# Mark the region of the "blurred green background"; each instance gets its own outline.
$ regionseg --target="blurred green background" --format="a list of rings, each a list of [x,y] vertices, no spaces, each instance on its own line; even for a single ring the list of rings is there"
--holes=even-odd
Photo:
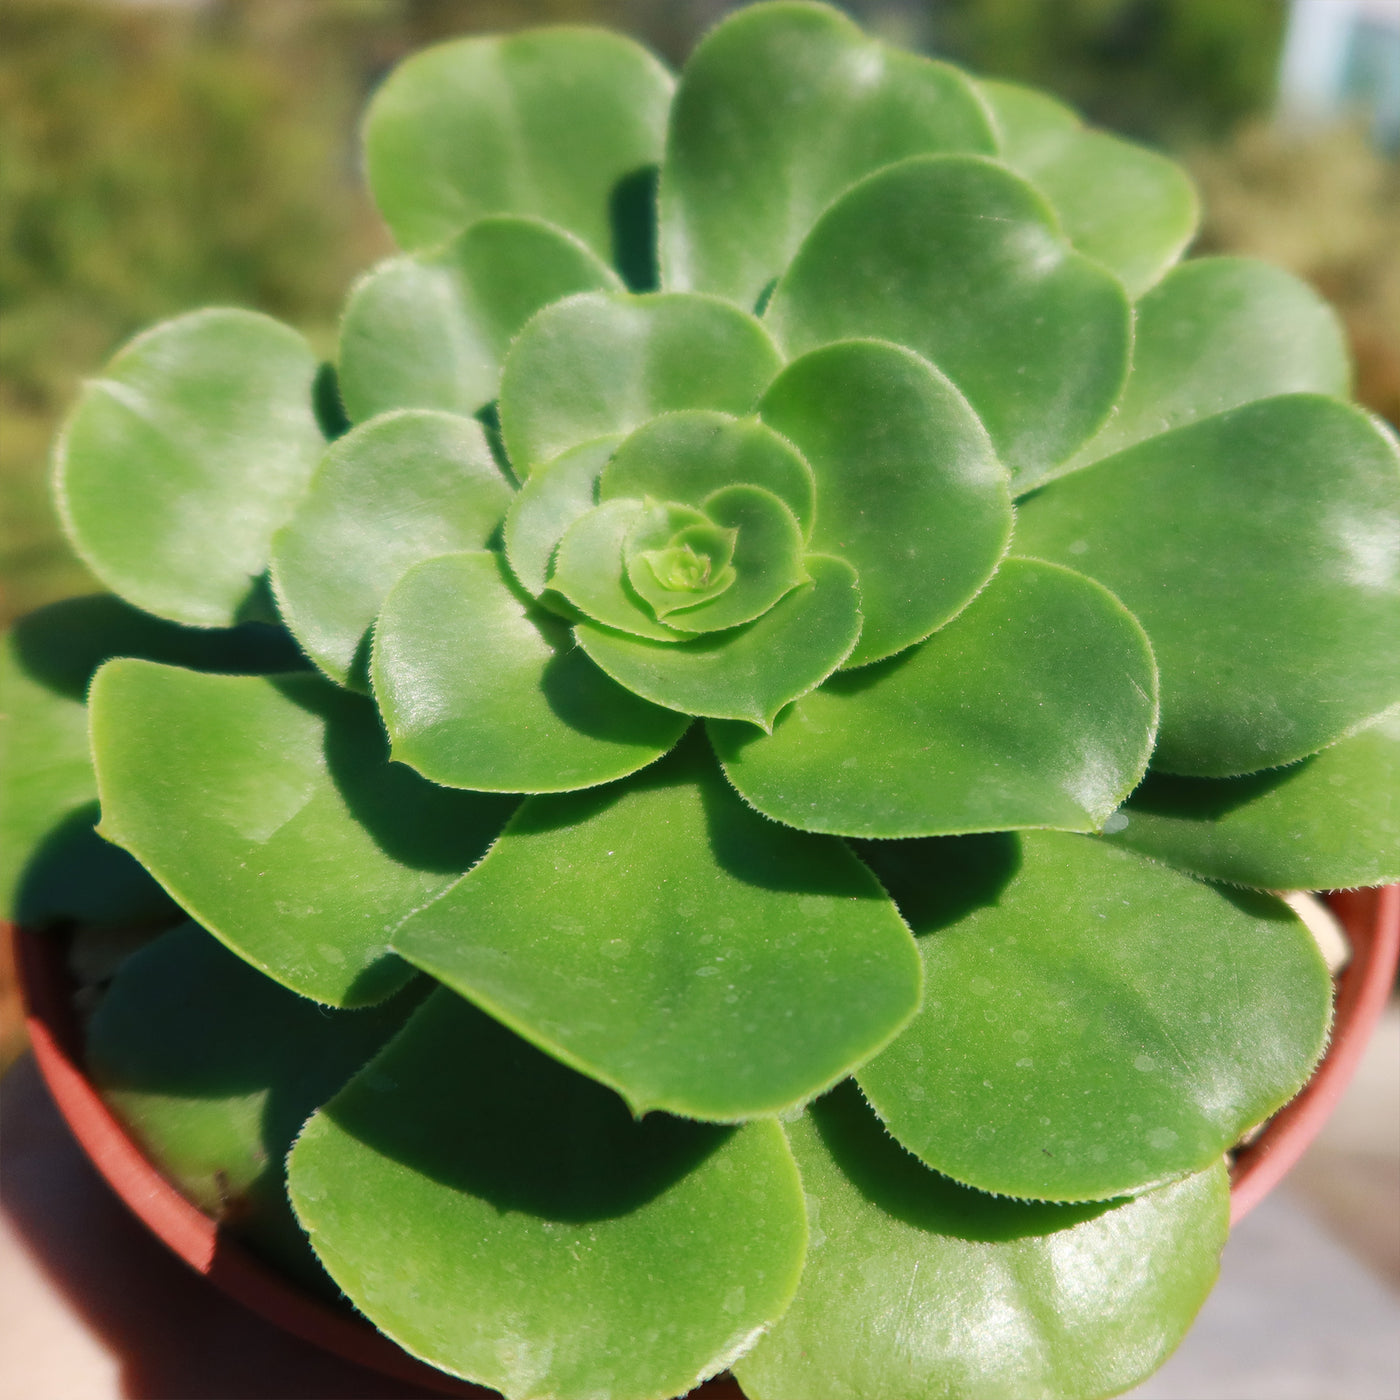
[[[724,0],[62,0],[0,0],[0,620],[93,584],[65,547],[45,493],[48,447],[77,386],[129,335],[154,319],[210,303],[251,306],[291,321],[329,352],[339,304],[355,274],[391,247],[359,184],[355,119],[373,85],[402,54],[444,36],[562,20],[602,22],[632,32],[674,64],[728,7]],[[1284,0],[851,0],[845,8],[885,37],[960,60],[981,72],[1042,84],[1105,124],[1172,150],[1202,182],[1208,216],[1196,250],[1250,252],[1276,260],[1311,280],[1341,308],[1353,340],[1361,399],[1400,424],[1400,168],[1365,117],[1276,121],[1278,76],[1290,9]]]

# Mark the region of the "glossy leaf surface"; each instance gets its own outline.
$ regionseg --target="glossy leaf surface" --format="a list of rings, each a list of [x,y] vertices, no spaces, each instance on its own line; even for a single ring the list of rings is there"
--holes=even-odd
[[[1400,457],[1393,437],[1356,407],[1311,395],[1290,395],[1251,404],[1143,442],[1097,465],[1052,483],[1020,507],[1017,548],[1079,568],[1112,589],[1144,624],[1161,668],[1162,720],[1154,768],[1196,776],[1225,777],[1288,763],[1327,745],[1400,698]]]
[[[504,544],[511,571],[527,592],[537,596],[545,590],[557,545],[569,527],[595,506],[599,473],[622,438],[613,435],[570,449],[535,471],[524,483],[512,502],[505,521]]]
[[[1124,382],[1131,340],[1130,309],[1117,279],[1067,244],[1048,205],[1028,183],[995,162],[973,157],[917,157],[879,171],[848,191],[821,216],[779,282],[765,318],[790,356],[851,337],[880,337],[917,351],[950,377],[975,408],[1018,487],[1028,485],[1073,452],[1105,420]]]
[[[1350,373],[1344,333],[1333,310],[1306,284],[1281,269],[1244,258],[1197,258],[1172,270],[1136,307],[1133,366],[1116,412],[1100,432],[1067,465],[1082,466],[1161,433],[1262,398],[1307,391],[1347,397]]]
[[[442,790],[390,762],[372,704],[315,676],[242,677],[205,676],[136,659],[108,662],[93,684],[91,725],[105,835],[137,856],[188,913],[253,966],[300,994],[330,1005],[357,1006],[380,1000],[408,980],[410,969],[388,951],[388,935],[404,917],[474,864],[502,826],[513,805],[503,800]]]
[[[391,592],[376,627],[372,668],[374,691],[391,738],[393,755],[437,783],[497,792],[559,791],[605,783],[645,766],[675,745],[689,719],[659,708],[623,690],[573,645],[566,623],[516,595],[498,555],[483,551],[443,556],[414,567]]]
[[[735,484],[757,485],[780,497],[809,534],[815,513],[815,485],[811,468],[792,444],[759,422],[710,411],[696,410],[660,415],[630,434],[605,467],[599,482],[600,499],[626,496],[674,501],[700,507],[713,492]]]
[[[169,917],[175,906],[128,855],[95,836],[97,787],[90,754],[86,697],[93,674],[103,662],[117,655],[142,656],[205,671],[249,672],[293,669],[305,664],[285,631],[254,623],[230,630],[186,629],[140,612],[109,594],[58,601],[19,620],[0,643],[0,820],[0,916],[35,926],[57,918],[75,918],[87,923],[140,922]]]
[[[664,1400],[722,1369],[783,1312],[796,1286],[807,1240],[800,1181],[778,1124],[759,1121],[733,1130],[654,1114],[639,1122],[609,1090],[553,1061],[445,990],[424,1004],[404,1032],[308,1125],[290,1156],[292,1202],[325,1266],[361,1311],[410,1353],[515,1397],[548,1395],[563,1400]]]
[[[1331,889],[1384,884],[1400,880],[1400,710],[1392,710],[1350,737],[1291,766],[1230,779],[1185,778],[1152,773],[1104,828],[1116,844],[1213,879],[1266,889]]]
[[[166,1178],[201,1209],[319,1291],[330,1289],[286,1201],[285,1157],[307,1117],[340,1089],[403,1023],[423,990],[415,984],[374,1009],[333,1012],[289,991],[236,957],[196,925],[186,922],[137,952],[120,967],[86,1030],[87,1063],[104,1098]]]
[[[855,571],[844,561],[821,555],[807,555],[803,564],[813,580],[789,593],[759,619],[745,627],[673,644],[660,644],[605,629],[585,620],[574,625],[575,638],[597,665],[633,693],[688,714],[747,721],[768,730],[784,705],[815,687],[847,659],[861,632],[861,606]]]
[[[1002,159],[1038,187],[1055,209],[1064,231],[1076,248],[1115,272],[1134,299],[1153,285],[1179,257],[1196,232],[1200,210],[1195,190],[1185,170],[1164,155],[1101,131],[1085,128],[1070,110],[1039,92],[1012,84],[983,81],[977,87],[991,108],[999,131]]]
[[[767,286],[778,276],[823,208],[857,179],[904,157],[943,151],[995,152],[995,139],[985,110],[965,76],[947,65],[893,49],[865,35],[836,9],[805,2],[754,6],[725,20],[700,42],[685,66],[675,97],[661,187],[661,242],[666,286],[717,293],[744,306],[754,306]]]
[[[888,1042],[919,1005],[918,960],[907,930],[878,884],[840,842],[775,826],[749,810],[729,789],[703,742],[695,739],[652,772],[603,792],[529,800],[476,871],[401,927],[393,945],[402,955],[560,1059],[619,1091],[637,1115],[659,1108],[697,1118],[731,1121],[785,1109],[823,1090]]]
[[[1288,907],[1270,896],[1222,891],[1102,842],[1052,831],[922,842],[862,844],[861,849],[915,931],[924,962],[926,992],[922,1012],[892,1046],[859,1073],[861,1087],[894,1137],[936,1170],[984,1190],[1025,1199],[1104,1199],[1202,1170],[1297,1091],[1324,1049],[1330,1011],[1331,980],[1311,935]]]
[[[747,801],[774,819],[817,832],[886,837],[1047,826],[1095,830],[1137,783],[1148,761],[1155,719],[1155,675],[1149,646],[1138,625],[1114,598],[1080,575],[1032,560],[1009,560],[966,611],[927,642],[879,665],[837,675],[782,714],[770,737],[731,723],[712,721],[707,726],[727,774]]]
[[[162,323],[130,342],[84,390],[57,448],[55,490],[67,532],[82,558],[103,583],[140,608],[173,621],[203,627],[233,625],[268,561],[272,533],[290,517],[325,445],[311,402],[317,360],[300,335],[270,318],[247,311],[215,309],[193,313]]]
[[[852,1086],[845,1084],[786,1128],[807,1192],[812,1238],[799,1292],[782,1320],[734,1367],[746,1394],[756,1400],[902,1400],[932,1396],[975,1396],[982,1400],[1026,1400],[1117,1393],[1149,1374],[1178,1343],[1214,1281],[1228,1219],[1228,1182],[1223,1164],[1128,1202],[1086,1206],[1049,1205],[993,1198],[929,1172],[888,1137]]]
[[[980,422],[954,386],[916,354],[883,342],[863,341],[839,343],[808,354],[787,367],[766,393],[760,407],[761,417],[800,447],[815,475],[819,506],[810,547],[845,559],[858,570],[864,626],[850,666],[877,661],[923,639],[954,616],[986,581],[1004,554],[1012,525],[1007,477]]]
[[[275,536],[272,576],[284,616],[314,661],[335,680],[345,685],[389,588],[414,564],[437,555],[484,547],[503,517],[514,494],[496,466],[481,427],[475,420],[444,413],[408,410],[381,416],[341,437],[329,448],[295,517]]]
[[[351,419],[359,421],[394,408],[434,408],[472,416],[497,397],[502,362],[511,341],[535,311],[572,293],[622,287],[615,273],[578,239],[537,219],[497,216],[477,221],[438,250],[389,260],[371,272],[352,292],[341,322],[338,358],[340,388]]]
[[[556,27],[500,37],[468,38],[435,45],[402,62],[373,98],[364,128],[368,177],[377,205],[401,245],[409,249],[440,243],[482,216],[503,213],[538,217],[574,233],[605,260],[616,253],[615,220],[620,186],[660,158],[673,82],[668,72],[646,50],[622,36],[594,29]]]
[[[738,416],[750,412],[782,363],[766,329],[750,315],[715,297],[672,293],[633,296],[603,293],[580,295],[546,309],[528,323],[508,354],[503,374],[500,409],[503,435],[512,464],[520,478],[571,447],[608,435],[629,433],[660,413],[689,409],[713,409]]]

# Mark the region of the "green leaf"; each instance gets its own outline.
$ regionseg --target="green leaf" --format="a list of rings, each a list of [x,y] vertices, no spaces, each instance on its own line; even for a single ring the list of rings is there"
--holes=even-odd
[[[495,464],[480,424],[471,419],[431,411],[399,410],[364,423],[330,446],[295,517],[274,538],[272,579],[284,617],[313,660],[339,684],[350,682],[357,655],[389,589],[413,564],[440,554],[484,547],[499,525],[513,494]]]
[[[1018,549],[1080,568],[1112,589],[1143,622],[1162,671],[1162,722],[1154,768],[1196,776],[1225,777],[1291,762],[1325,746],[1400,699],[1400,454],[1392,435],[1357,407],[1301,393],[1264,400],[1158,436],[1052,484],[1021,505],[1016,540]]]
[[[843,338],[878,337],[914,349],[947,374],[973,405],[1020,489],[1036,480],[1080,446],[1104,421],[1123,387],[1131,341],[1130,306],[1115,277],[1070,247],[1048,205],[1028,183],[995,162],[972,156],[915,157],[871,175],[843,195],[820,217],[778,284],[766,316],[778,340],[792,357]]]
[[[940,1395],[1002,1400],[1117,1394],[1154,1371],[1181,1339],[1215,1280],[1228,1222],[1228,1180],[1223,1164],[1127,1202],[1089,1206],[1050,1205],[991,1198],[931,1173],[889,1139],[852,1086],[846,1084],[786,1128],[807,1196],[812,1238],[801,1284],[789,1312],[734,1368],[746,1394],[764,1400],[897,1400]]]
[[[1154,284],[1180,256],[1196,232],[1200,216],[1199,201],[1189,176],[1179,164],[1156,152],[1103,132],[1084,128],[1073,112],[1043,94],[1012,84],[982,80],[977,88],[991,109],[999,131],[1002,159],[1037,186],[1056,210],[1063,230],[1077,249],[1114,271],[1134,299]]]
[[[286,632],[253,622],[232,630],[186,629],[142,613],[111,595],[94,595],[54,603],[19,620],[0,643],[0,848],[0,917],[35,926],[64,918],[88,923],[141,923],[169,918],[175,909],[165,894],[127,854],[95,837],[97,786],[90,755],[86,698],[91,678],[101,664],[116,655],[135,655],[210,671],[250,672],[293,669],[304,664]]]
[[[1347,398],[1351,384],[1346,338],[1334,311],[1307,284],[1279,268],[1244,258],[1196,258],[1172,270],[1137,306],[1132,369],[1117,410],[1101,431],[1065,466],[1065,471],[1091,463],[1161,433],[1272,395],[1311,391]]]
[[[781,365],[779,354],[762,323],[725,301],[695,294],[663,293],[639,296],[595,293],[576,296],[539,312],[523,329],[506,359],[499,402],[503,435],[511,461],[522,480],[540,464],[579,444],[612,434],[627,434],[661,413],[687,409],[713,409],[736,415],[748,414]]]
[[[407,981],[411,971],[387,950],[389,934],[408,913],[451,883],[478,859],[512,810],[509,802],[441,790],[390,762],[371,703],[312,675],[261,677],[206,676],[136,659],[107,662],[92,685],[92,733],[105,836],[132,852],[188,913],[246,961],[295,992],[327,1004],[353,1007],[379,1001]]]
[[[570,525],[559,544],[548,584],[551,591],[575,606],[580,613],[609,627],[663,642],[683,640],[683,634],[657,619],[629,585],[625,577],[624,546],[633,529],[646,521],[648,506],[640,500],[613,499],[594,508]]]
[[[604,259],[615,260],[617,203],[630,177],[659,161],[674,80],[651,54],[629,39],[600,30],[561,26],[496,37],[458,39],[423,50],[399,65],[373,98],[365,124],[366,162],[375,201],[401,246],[412,249],[440,243],[484,215],[531,215],[569,230]]]
[[[602,669],[633,693],[683,713],[747,721],[770,731],[774,718],[787,703],[817,686],[849,656],[861,631],[860,594],[854,569],[840,559],[808,554],[803,561],[812,581],[793,590],[756,621],[743,628],[705,635],[679,645],[661,644],[611,631],[584,620],[574,625],[577,642]]]
[[[673,501],[699,507],[712,493],[729,485],[746,484],[761,486],[781,498],[809,534],[815,513],[815,486],[812,469],[791,444],[756,419],[738,420],[727,414],[701,410],[666,413],[641,426],[626,439],[606,465],[599,482],[600,500],[624,496]]]
[[[594,508],[598,476],[622,437],[611,435],[570,449],[535,470],[516,494],[506,515],[504,538],[507,559],[517,580],[533,596],[544,592],[557,545],[570,525]]]
[[[859,836],[893,837],[1050,826],[1083,831],[1099,827],[1137,782],[1146,766],[1155,724],[1155,673],[1150,648],[1134,618],[1106,591],[1078,574],[1033,560],[1012,559],[956,621],[919,646],[875,666],[835,676],[781,715],[770,737],[733,723],[712,720],[707,726],[727,774],[744,798],[767,816],[807,830]]]
[[[376,1060],[310,1121],[290,1155],[289,1178],[293,1204],[325,1266],[359,1309],[404,1349],[443,1369],[518,1397],[547,1395],[558,1400],[663,1400],[721,1370],[782,1314],[797,1285],[807,1238],[801,1184],[778,1124],[762,1121],[731,1130],[654,1114],[638,1122],[610,1091],[551,1060],[449,993],[440,990]]]
[[[433,408],[472,416],[498,396],[502,361],[513,338],[536,310],[577,292],[622,288],[617,276],[579,239],[538,219],[496,216],[479,220],[438,250],[389,260],[370,272],[352,291],[341,322],[339,346],[340,387],[350,415],[356,422],[394,408]]]
[[[392,999],[366,1011],[330,1011],[286,990],[233,955],[195,924],[186,922],[135,953],[117,971],[86,1031],[87,1064],[103,1097],[161,1172],[188,1199],[304,1283],[333,1294],[287,1202],[284,1160],[306,1118],[346,1083],[400,1026],[424,992],[420,980]]]
[[[1265,889],[1325,889],[1380,885],[1400,880],[1400,709],[1392,709],[1337,744],[1290,766],[1228,779],[1187,778],[1151,773],[1104,829],[1114,843],[1212,879]]]
[[[853,340],[811,352],[787,367],[766,393],[759,408],[763,418],[801,448],[815,473],[819,506],[810,547],[845,559],[858,570],[864,623],[860,641],[848,664],[856,667],[885,658],[926,637],[960,611],[989,578],[1006,550],[1012,519],[1007,477],[982,426],[961,394],[940,373],[914,353],[883,342]]]
[[[731,1121],[787,1109],[828,1087],[889,1042],[919,1006],[919,969],[909,933],[879,885],[839,841],[780,828],[747,809],[728,787],[699,736],[652,772],[603,792],[532,799],[525,804],[480,867],[400,928],[393,945],[400,954],[562,1061],[620,1092],[638,1116],[658,1108],[696,1118]]]
[[[1330,1013],[1331,979],[1310,933],[1284,903],[1260,894],[1221,891],[1102,842],[1050,831],[936,841],[864,844],[860,847],[918,936],[927,989],[922,1012],[892,1046],[859,1073],[861,1087],[893,1136],[935,1170],[998,1195],[1057,1200],[1105,1199],[1203,1169],[1297,1092],[1324,1049]]]
[[[781,272],[821,211],[848,186],[872,171],[907,156],[945,151],[995,152],[995,139],[984,107],[966,77],[950,66],[888,47],[866,36],[841,12],[821,5],[783,3],[754,6],[728,18],[703,39],[687,62],[676,92],[661,183],[661,241],[665,285],[719,294],[748,307]]]
[[[673,747],[690,720],[654,706],[620,688],[573,645],[566,624],[516,595],[498,555],[481,552],[444,556],[413,567],[390,593],[376,627],[372,669],[374,689],[391,738],[393,754],[435,782],[496,792],[551,792],[594,786],[637,771]]]
[[[673,504],[647,506],[624,540],[623,557],[627,579],[635,593],[648,605],[659,620],[666,621],[669,613],[694,606],[724,591],[734,583],[736,576],[732,563],[738,530],[717,527],[701,511]]]
[[[312,389],[318,362],[300,335],[270,318],[246,311],[217,309],[198,312],[161,323],[132,341],[112,359],[102,377],[88,382],[57,446],[54,490],[67,533],[86,564],[103,583],[137,606],[168,620],[203,627],[232,626],[268,562],[272,533],[291,516],[325,445],[313,410]]]
[[[794,588],[810,580],[804,565],[801,526],[786,505],[774,493],[753,485],[734,485],[717,492],[704,501],[705,514],[719,529],[734,532],[733,584],[712,598],[667,615],[667,624],[688,633],[708,633],[741,625],[759,617]]]

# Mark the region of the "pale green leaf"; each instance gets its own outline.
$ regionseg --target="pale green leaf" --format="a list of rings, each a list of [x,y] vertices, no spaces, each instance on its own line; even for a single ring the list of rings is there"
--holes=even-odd
[[[618,277],[580,240],[537,219],[495,215],[476,222],[439,249],[389,260],[372,271],[353,289],[342,318],[338,352],[339,386],[351,419],[359,421],[394,408],[434,408],[472,416],[497,397],[502,362],[512,339],[535,312],[556,300],[583,291],[620,288]]]
[[[660,413],[688,409],[712,409],[739,416],[750,412],[782,363],[778,351],[760,321],[719,298],[691,294],[665,293],[635,296],[595,293],[576,296],[542,311],[526,325],[507,356],[502,379],[500,413],[505,444],[513,467],[522,480],[540,465],[572,447],[608,435],[629,433]]]
[[[417,248],[440,243],[485,214],[533,215],[570,231],[605,259],[618,260],[616,216],[628,179],[659,161],[674,82],[654,56],[626,37],[601,30],[562,26],[502,36],[462,38],[425,49],[399,65],[371,101],[364,132],[369,182],[380,210],[402,247]]]
[[[960,611],[991,575],[1006,550],[1012,519],[1007,477],[979,420],[953,385],[915,353],[878,341],[851,341],[810,352],[786,368],[763,397],[760,415],[801,448],[816,475],[818,507],[810,547],[845,559],[858,570],[864,623],[860,641],[848,664],[858,666],[882,659],[924,638]]]
[[[500,557],[485,551],[442,556],[413,567],[389,595],[376,627],[372,665],[374,691],[391,737],[393,756],[438,783],[495,792],[554,792],[602,784],[646,766],[673,746],[690,720],[652,705],[620,688],[576,647],[564,622],[516,595]]]
[[[403,410],[372,419],[336,441],[328,450],[297,513],[273,540],[272,582],[284,617],[310,656],[335,681],[363,686],[364,649],[366,634],[390,588],[413,564],[441,554],[485,547],[499,525],[513,494],[494,461],[481,426],[474,420],[440,412]]]
[[[226,627],[237,621],[268,561],[272,535],[293,513],[325,445],[313,410],[312,385],[318,362],[300,335],[270,318],[242,310],[199,311],[157,325],[128,344],[85,388],[58,444],[54,487],[67,533],[84,561],[104,584],[140,608],[175,622],[204,627]]]

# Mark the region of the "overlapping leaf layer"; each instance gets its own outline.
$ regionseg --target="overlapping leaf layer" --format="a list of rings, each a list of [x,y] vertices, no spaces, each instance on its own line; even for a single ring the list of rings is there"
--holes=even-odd
[[[1329,983],[1304,924],[1265,891],[1400,877],[1400,457],[1392,434],[1350,405],[1339,329],[1315,296],[1280,272],[1235,258],[1177,262],[1196,225],[1195,194],[1172,162],[1084,126],[1050,99],[888,48],[824,5],[781,0],[744,8],[704,39],[677,80],[625,38],[576,28],[452,42],[405,62],[373,101],[365,130],[369,183],[403,250],[352,289],[332,370],[291,331],[244,311],[199,312],[148,331],[85,390],[59,445],[56,492],[75,545],[117,598],[65,604],[23,624],[0,659],[7,896],[25,920],[184,926],[126,965],[94,1030],[95,1062],[112,1099],[193,1193],[234,1180],[284,1254],[283,1186],[334,1284],[409,1351],[512,1396],[662,1400],[731,1365],[755,1398],[1100,1395],[1132,1385],[1175,1345],[1210,1284],[1223,1231],[1224,1151],[1304,1082],[1326,1039]]]

